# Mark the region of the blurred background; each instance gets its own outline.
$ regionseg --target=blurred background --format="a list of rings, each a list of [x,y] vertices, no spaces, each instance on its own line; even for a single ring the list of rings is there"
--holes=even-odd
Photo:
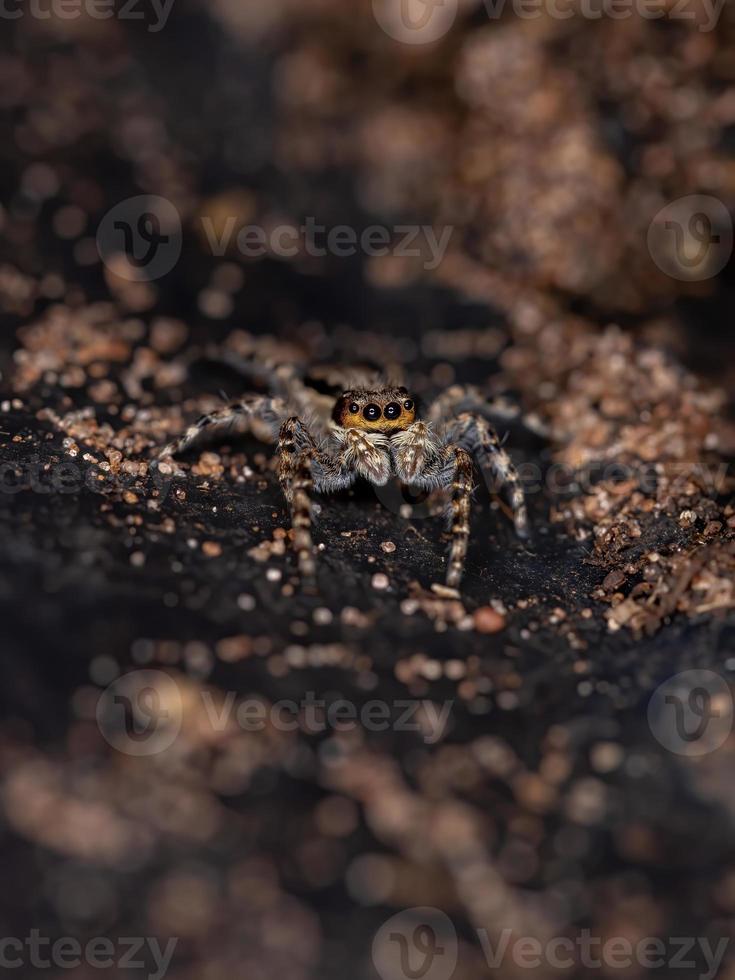
[[[735,512],[731,504],[735,159],[735,15],[731,3],[429,0],[37,0],[0,9],[0,280],[2,616],[0,782],[3,966],[23,976],[167,976],[176,980],[515,977],[528,975],[734,977],[735,861],[732,707]],[[419,400],[467,382],[541,416],[548,438],[511,424],[508,445],[517,465],[564,469],[563,487],[546,483],[530,499],[536,538],[528,548],[515,540],[501,502],[477,490],[467,577],[459,600],[429,588],[443,579],[442,523],[362,487],[322,507],[320,594],[302,595],[288,554],[287,523],[268,448],[248,437],[184,459],[182,480],[156,482],[146,461],[190,421],[248,387],[232,362],[294,365],[325,393],[343,376],[323,365],[364,361],[406,378]],[[487,941],[575,939],[586,929],[601,941],[661,939],[664,952],[616,962],[525,965],[509,952],[489,966]],[[310,723],[302,701],[309,694],[327,707],[347,700],[358,724]],[[49,951],[59,939],[110,941],[95,956]],[[260,705],[269,720],[251,731],[231,713],[243,700]],[[298,703],[298,722],[284,727],[271,705]],[[388,727],[366,724],[365,706],[386,704]],[[693,739],[683,738],[666,696],[682,706]],[[672,937],[692,937],[680,963]]]

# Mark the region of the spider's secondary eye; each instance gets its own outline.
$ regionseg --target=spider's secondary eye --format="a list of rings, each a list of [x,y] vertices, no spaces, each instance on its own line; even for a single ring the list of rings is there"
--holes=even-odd
[[[354,414],[356,414],[359,410],[359,406],[358,404],[353,402],[349,406],[349,411]]]
[[[413,401],[409,399],[405,401],[404,400],[403,406],[405,410],[410,411],[413,409],[414,405]]]
[[[377,405],[370,402],[363,410],[363,414],[366,419],[370,421],[374,421],[380,418],[381,414],[381,408]]]
[[[395,419],[399,417],[401,412],[400,404],[396,403],[390,403],[386,406],[384,410],[384,414],[387,419]]]

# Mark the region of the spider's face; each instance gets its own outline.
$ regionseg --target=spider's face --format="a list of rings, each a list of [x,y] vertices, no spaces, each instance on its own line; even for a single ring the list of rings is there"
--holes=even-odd
[[[333,412],[333,420],[339,426],[377,432],[388,433],[405,429],[416,420],[416,403],[405,388],[386,387],[378,390],[357,389],[344,392],[336,402]]]

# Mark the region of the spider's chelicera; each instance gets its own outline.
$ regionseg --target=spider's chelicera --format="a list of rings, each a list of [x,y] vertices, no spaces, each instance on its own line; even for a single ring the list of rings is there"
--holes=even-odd
[[[312,493],[324,494],[349,488],[359,477],[381,487],[394,477],[412,489],[424,491],[443,489],[448,493],[447,520],[451,536],[445,584],[458,588],[464,571],[470,528],[470,505],[475,465],[491,474],[508,492],[517,534],[525,539],[528,533],[527,511],[519,476],[488,418],[518,418],[519,411],[506,403],[490,402],[475,388],[454,385],[432,402],[423,419],[418,417],[416,401],[406,387],[375,383],[350,387],[333,400],[319,394],[292,373],[274,375],[273,396],[246,396],[237,402],[200,418],[180,439],[167,445],[158,460],[184,452],[206,438],[234,430],[248,431],[277,443],[279,480],[290,509],[295,551],[301,576],[311,578],[315,573],[315,554],[312,538]]]

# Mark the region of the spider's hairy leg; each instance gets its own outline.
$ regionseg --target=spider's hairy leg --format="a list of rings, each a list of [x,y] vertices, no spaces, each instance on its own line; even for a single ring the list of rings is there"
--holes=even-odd
[[[182,453],[196,445],[232,433],[240,434],[250,431],[268,441],[275,441],[280,421],[285,413],[285,405],[281,400],[267,396],[253,396],[243,398],[237,402],[201,416],[180,438],[166,445],[158,455],[157,462]]]
[[[520,408],[505,398],[488,398],[474,385],[453,385],[436,398],[428,410],[427,417],[431,423],[449,422],[465,413],[471,413],[481,417],[499,420],[506,423],[519,422],[536,435],[542,437],[548,437],[548,429],[536,413],[523,413]]]
[[[446,585],[452,588],[458,588],[463,576],[470,530],[470,513],[471,495],[473,484],[473,465],[469,454],[460,448],[447,447],[454,455],[452,494],[450,505],[451,531],[452,537],[446,575]]]
[[[299,569],[304,577],[313,578],[315,571],[314,550],[311,532],[312,518],[311,490],[328,493],[351,487],[359,474],[378,484],[385,484],[390,474],[390,460],[383,445],[384,437],[355,431],[337,430],[332,434],[338,450],[332,454],[320,448],[302,420],[294,416],[286,420],[281,427],[278,448],[278,472],[283,491],[291,510],[294,535],[294,548],[298,557]]]
[[[451,444],[443,445],[429,424],[419,421],[393,437],[391,444],[396,474],[405,483],[430,491],[441,488],[452,491],[447,510],[447,517],[452,537],[446,575],[446,584],[452,588],[458,588],[463,575],[470,530],[471,495],[473,487],[473,464],[470,455],[462,448]]]
[[[524,493],[519,475],[509,456],[502,447],[497,435],[492,427],[485,419],[471,413],[463,413],[450,427],[451,439],[474,456],[480,468],[484,473],[489,467],[501,485],[507,488],[517,535],[523,539],[528,538],[530,533],[527,508]]]
[[[291,417],[284,421],[280,429],[277,453],[279,481],[290,509],[293,534],[293,545],[297,558],[299,571],[304,578],[310,580],[314,578],[316,569],[312,533],[312,510],[311,493],[314,483],[312,471],[312,460],[317,451],[316,444],[305,424],[298,417]]]

